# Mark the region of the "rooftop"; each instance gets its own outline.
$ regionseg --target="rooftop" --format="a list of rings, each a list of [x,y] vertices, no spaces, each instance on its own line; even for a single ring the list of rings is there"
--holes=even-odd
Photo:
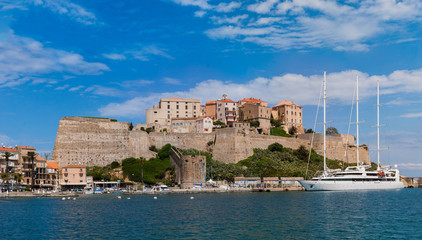
[[[21,148],[27,150],[35,150],[35,148],[28,146],[18,146],[16,147]]]
[[[12,148],[0,147],[0,151],[9,152],[18,152],[13,149]]]
[[[258,103],[267,102],[259,99],[251,98],[245,98],[239,101],[254,102]]]
[[[42,158],[41,156],[37,155],[35,159],[37,160],[35,161],[41,161],[46,162],[46,159]]]
[[[273,107],[282,106],[288,105],[293,106],[298,106],[298,105],[290,101],[284,100],[282,101],[275,106]]]
[[[64,166],[63,168],[85,168],[85,165],[66,165],[68,166]]]
[[[58,166],[58,162],[47,162],[46,165],[47,163],[47,168],[52,169],[58,169],[59,167]]]

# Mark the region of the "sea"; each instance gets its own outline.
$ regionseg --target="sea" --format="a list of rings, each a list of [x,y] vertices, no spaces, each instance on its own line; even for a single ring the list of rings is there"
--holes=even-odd
[[[0,239],[422,239],[422,189],[403,189],[401,190],[333,192],[304,192],[218,193],[139,195],[121,195],[120,199],[115,194],[87,195],[71,199],[54,198],[0,199]]]

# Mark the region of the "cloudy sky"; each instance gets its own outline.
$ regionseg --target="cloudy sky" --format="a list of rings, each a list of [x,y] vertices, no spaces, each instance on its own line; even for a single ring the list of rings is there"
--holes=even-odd
[[[266,100],[272,106],[285,99],[304,106],[304,123],[306,128],[313,128],[323,71],[327,71],[328,117],[331,126],[338,128],[340,132],[347,133],[356,76],[360,79],[361,140],[373,149],[376,144],[376,129],[370,127],[376,124],[376,81],[381,80],[381,120],[387,126],[382,128],[381,143],[388,150],[382,152],[382,163],[398,164],[405,175],[422,176],[421,146],[422,90],[422,3],[418,0],[397,1],[393,0],[349,0],[341,1],[319,0],[262,0],[240,1],[188,0],[89,0],[0,0],[0,96],[2,108],[0,122],[0,142],[7,146],[20,145],[35,146],[40,152],[53,150],[59,119],[68,116],[102,116],[135,123],[145,122],[145,110],[158,102],[160,98],[171,96],[200,98],[202,102],[217,99],[225,92],[234,101],[248,96]],[[376,152],[370,151],[370,158],[375,161]],[[350,132],[355,134],[353,125]]]

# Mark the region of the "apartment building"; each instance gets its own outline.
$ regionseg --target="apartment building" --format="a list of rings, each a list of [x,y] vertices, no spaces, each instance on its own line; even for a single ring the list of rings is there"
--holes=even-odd
[[[19,168],[18,162],[19,158],[18,152],[10,147],[9,148],[5,147],[0,147],[0,167],[1,173],[16,173]],[[7,163],[6,162],[6,153],[7,151],[9,155]]]
[[[154,105],[152,109],[146,109],[146,123],[148,124],[171,125],[171,118],[184,118],[191,117],[196,118],[201,117],[201,105],[199,99],[189,98],[170,97],[160,99],[159,105]]]
[[[22,174],[22,178],[21,185],[24,188],[31,188],[35,182],[35,174],[37,161],[36,160],[36,149],[32,147],[26,146],[16,146],[15,149],[18,153],[18,163],[21,169],[20,170]]]
[[[268,107],[268,103],[259,99],[251,98],[246,98],[239,101],[238,105],[239,113],[239,121],[259,121],[259,127],[257,127],[258,132],[264,134],[270,134],[271,122],[270,123],[271,115],[271,108]]]
[[[62,168],[60,176],[60,182],[61,188],[63,191],[75,189],[81,189],[81,190],[87,185],[86,178],[86,166],[84,165],[67,165]]]
[[[272,108],[273,112],[273,115],[274,119],[281,120],[283,127],[286,132],[288,132],[291,127],[296,127],[297,131],[297,134],[301,134],[304,133],[303,120],[303,115],[302,107],[290,101],[288,101],[284,100]]]
[[[212,120],[216,120],[217,118],[217,101],[207,101],[205,107],[205,116],[211,118]]]
[[[58,162],[48,162],[47,160],[46,165],[46,169],[47,177],[46,181],[45,186],[48,190],[58,190],[59,188],[58,176],[59,170]]]
[[[237,121],[238,117],[237,111],[237,102],[231,101],[233,100],[228,99],[226,94],[224,94],[222,99],[220,99],[216,101],[217,109],[216,113],[217,113],[216,119],[226,124]]]

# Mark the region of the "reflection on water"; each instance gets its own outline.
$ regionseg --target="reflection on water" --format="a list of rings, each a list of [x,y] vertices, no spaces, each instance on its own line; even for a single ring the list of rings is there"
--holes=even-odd
[[[142,196],[132,196],[129,201],[124,195],[121,200],[114,195],[88,196],[63,201],[59,198],[9,199],[0,201],[0,220],[2,224],[0,232],[2,239],[19,239],[23,238],[40,239],[150,239],[255,239],[375,239],[382,238],[413,239],[422,238],[421,226],[422,222],[422,208],[419,200],[422,196],[421,189],[405,189],[397,191],[314,192],[248,193],[195,194],[192,201],[189,194],[158,195],[158,199],[154,200],[152,195]]]

